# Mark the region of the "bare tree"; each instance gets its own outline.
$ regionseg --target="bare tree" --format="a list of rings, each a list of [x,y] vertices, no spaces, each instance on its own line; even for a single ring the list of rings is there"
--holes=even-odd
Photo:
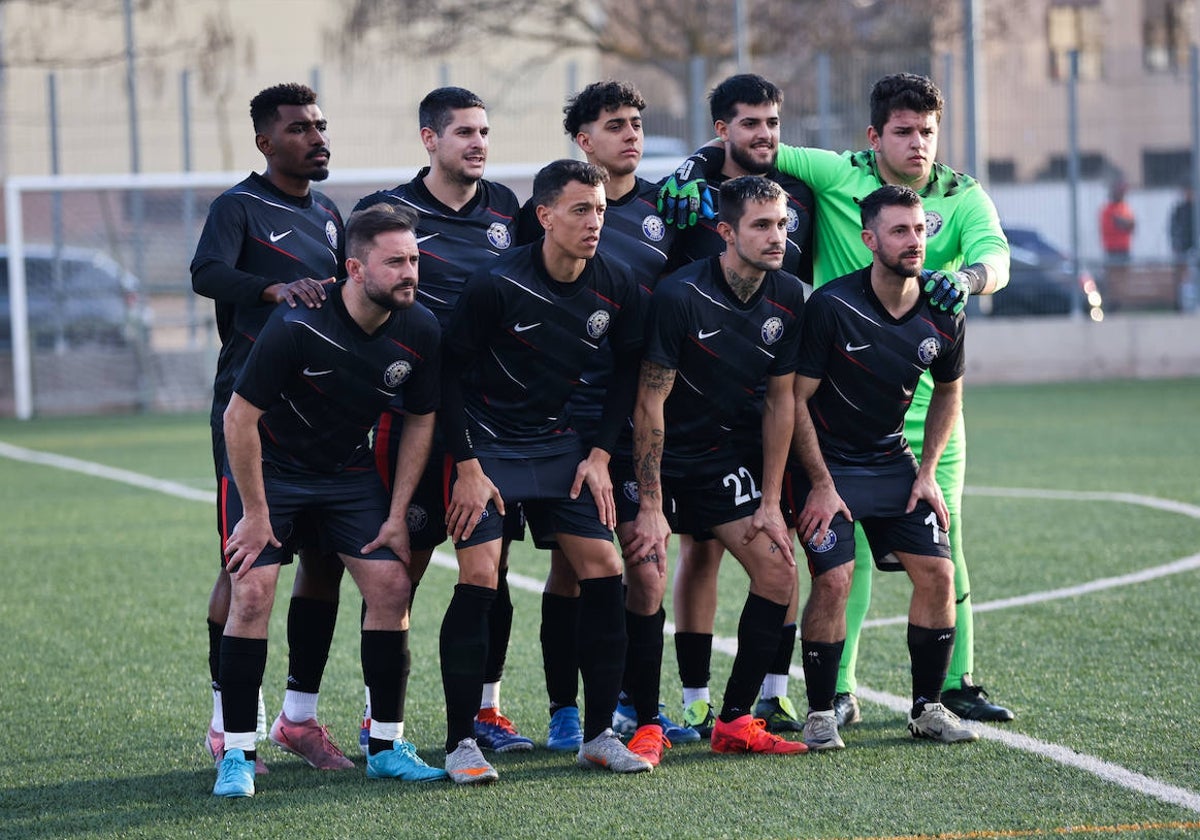
[[[348,0],[338,33],[345,55],[362,54],[364,43],[403,44],[405,50],[419,54],[438,55],[501,39],[520,39],[547,60],[566,50],[596,50],[617,73],[622,68],[656,69],[675,88],[673,100],[698,109],[696,92],[736,67],[738,36],[735,0],[444,0]],[[957,21],[961,0],[742,0],[746,31],[741,33],[753,59],[752,67],[787,88],[801,81],[811,84],[814,57],[821,52],[867,56],[899,56],[914,68],[928,68],[935,33],[946,38],[948,21]]]

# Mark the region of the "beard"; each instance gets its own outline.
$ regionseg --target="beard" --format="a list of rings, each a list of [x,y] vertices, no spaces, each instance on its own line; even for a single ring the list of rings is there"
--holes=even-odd
[[[752,157],[749,152],[735,145],[730,144],[729,155],[738,166],[747,172],[758,175],[765,174],[773,169],[777,155],[777,148],[773,150],[769,161],[765,164],[759,162]]]
[[[411,307],[415,301],[415,285],[410,286],[401,284],[386,290],[371,286],[365,288],[367,297],[374,303],[382,308],[393,312],[403,310]],[[402,289],[411,289],[413,294],[407,299],[401,300],[396,297],[396,292]]]
[[[923,266],[920,263],[910,266],[901,261],[908,257],[917,256],[910,253],[898,255],[894,260],[890,260],[880,257],[880,264],[887,269],[900,277],[909,278],[919,277]]]

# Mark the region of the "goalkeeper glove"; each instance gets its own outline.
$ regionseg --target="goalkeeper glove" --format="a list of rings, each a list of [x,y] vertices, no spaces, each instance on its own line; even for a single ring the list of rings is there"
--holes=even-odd
[[[923,273],[924,281],[923,290],[932,305],[941,310],[957,315],[964,309],[971,293],[983,288],[982,276],[972,266],[958,271],[936,271]]]
[[[710,189],[702,175],[704,158],[694,156],[687,159],[665,182],[658,195],[657,210],[667,224],[682,229],[694,226],[700,218],[713,219],[716,214]]]

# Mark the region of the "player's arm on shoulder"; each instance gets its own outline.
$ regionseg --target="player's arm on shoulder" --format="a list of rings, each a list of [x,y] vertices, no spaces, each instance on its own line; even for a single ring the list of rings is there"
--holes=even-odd
[[[962,243],[963,265],[982,273],[982,284],[978,289],[972,288],[970,293],[988,295],[1001,290],[1009,283],[1010,249],[993,202],[982,189],[969,190],[965,195],[969,203],[963,208],[966,215],[962,228]]]
[[[227,195],[217,197],[210,208],[190,268],[193,289],[195,293],[218,301],[244,306],[253,306],[261,302],[262,291],[272,282],[268,279],[239,269],[237,265],[246,237],[247,219],[245,207],[241,202]]]

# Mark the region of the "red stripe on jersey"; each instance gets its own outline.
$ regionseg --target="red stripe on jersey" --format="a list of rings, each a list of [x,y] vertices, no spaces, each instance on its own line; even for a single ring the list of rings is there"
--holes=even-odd
[[[719,358],[719,355],[700,342],[696,337],[689,335],[688,338],[698,347],[715,358]]]
[[[608,298],[595,289],[592,290],[594,295],[615,308],[615,309],[620,310],[621,306],[614,301]]]
[[[443,508],[448,510],[450,505],[451,493],[451,477],[453,473],[454,460],[451,454],[447,452],[443,455],[442,474]]]
[[[922,316],[921,320],[929,325],[936,333],[949,341],[953,341],[953,337],[939,329],[935,323]]]
[[[795,317],[795,313],[787,307],[771,299],[767,298],[766,301],[773,306],[789,314],[790,316]]]
[[[219,527],[222,558],[222,566],[226,562],[224,553],[230,533],[229,524],[226,517],[226,507],[228,499],[229,479],[222,474],[219,486],[218,495],[219,499],[218,504]]]
[[[871,370],[866,365],[860,362],[853,356],[847,353],[839,347],[838,352],[846,359],[864,370]]]
[[[389,462],[390,437],[393,424],[393,416],[391,412],[384,412],[380,417],[374,441],[374,452],[376,469],[389,493],[391,489]]]
[[[293,254],[284,250],[273,244],[255,237],[251,237],[254,241],[259,243],[265,247],[284,255],[298,262],[301,262],[300,258]]]
[[[423,359],[421,354],[407,345],[393,338],[389,338],[390,341],[406,350],[419,360]]]

